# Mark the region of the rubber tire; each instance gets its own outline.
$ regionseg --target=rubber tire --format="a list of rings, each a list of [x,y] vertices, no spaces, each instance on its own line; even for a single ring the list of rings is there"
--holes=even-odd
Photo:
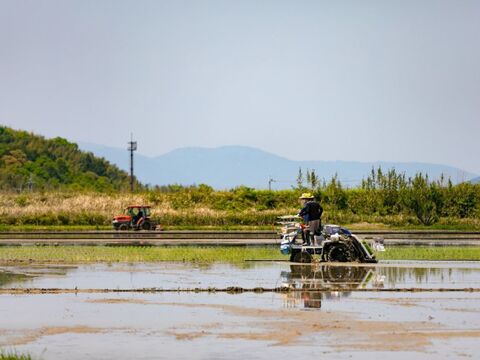
[[[122,224],[121,224],[118,226],[118,230],[123,231],[125,231],[129,229],[129,228],[128,224],[124,223]]]
[[[339,242],[332,244],[329,249],[327,255],[327,260],[330,262],[351,262],[353,259],[353,255],[350,249],[346,244],[340,242],[338,243]]]
[[[312,261],[312,255],[305,251],[299,251],[293,258],[293,262],[300,263],[311,263]]]
[[[150,222],[148,221],[144,221],[141,225],[141,229],[144,230],[148,231],[151,230],[152,226]]]

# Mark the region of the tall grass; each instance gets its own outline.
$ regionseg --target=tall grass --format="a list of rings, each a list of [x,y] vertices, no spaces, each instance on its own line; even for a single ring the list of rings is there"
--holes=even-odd
[[[278,216],[297,213],[300,206],[297,192],[293,190],[277,191],[273,192],[258,190],[209,191],[204,194],[201,187],[195,190],[187,189],[169,192],[113,193],[74,192],[74,191],[14,194],[16,193],[0,193],[0,230],[15,227],[39,226],[108,228],[113,216],[122,212],[125,207],[132,204],[152,204],[152,216],[165,228],[234,228],[251,227],[265,229],[272,228]],[[480,217],[476,216],[463,218],[455,217],[440,217],[435,224],[428,226],[422,225],[414,215],[408,213],[386,214],[375,212],[362,213],[354,212],[350,208],[338,209],[334,204],[322,202],[325,209],[322,219],[324,223],[335,223],[347,225],[353,228],[425,228],[471,230],[480,230]]]
[[[0,194],[0,225],[73,226],[85,225],[96,226],[106,226],[110,224],[113,216],[119,214],[127,206],[133,204],[152,204],[149,193],[136,194],[58,193],[34,193],[26,195],[6,194]],[[189,227],[194,226],[208,226],[221,227],[239,225],[271,226],[275,221],[276,217],[282,215],[298,211],[294,208],[282,208],[266,210],[249,209],[241,210],[217,210],[209,208],[207,204],[198,204],[185,208],[173,208],[175,196],[170,195],[170,200],[160,201],[152,206],[152,216],[165,226]]]

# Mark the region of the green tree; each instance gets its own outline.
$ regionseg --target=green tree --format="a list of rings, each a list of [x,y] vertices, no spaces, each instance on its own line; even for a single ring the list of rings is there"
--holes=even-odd
[[[428,176],[418,173],[410,182],[410,187],[405,196],[405,201],[407,206],[414,214],[421,223],[425,225],[431,225],[438,220],[437,205],[438,197],[439,193],[435,183],[429,184]]]

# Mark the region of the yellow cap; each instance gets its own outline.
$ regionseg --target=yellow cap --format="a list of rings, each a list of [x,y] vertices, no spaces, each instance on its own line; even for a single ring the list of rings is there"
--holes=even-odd
[[[310,193],[303,193],[300,198],[301,199],[312,199],[315,197]]]

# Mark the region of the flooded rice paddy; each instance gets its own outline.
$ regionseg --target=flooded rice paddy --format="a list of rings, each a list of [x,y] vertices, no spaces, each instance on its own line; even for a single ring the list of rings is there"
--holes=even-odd
[[[206,266],[178,263],[53,266],[36,265],[0,267],[0,347],[44,359],[163,359],[241,359],[302,358],[369,359],[387,356],[391,359],[433,359],[478,358],[480,336],[480,262],[386,262],[373,266],[338,266],[325,264],[295,265],[284,262],[253,262],[240,266],[217,264]],[[35,289],[56,289],[56,293],[30,293]],[[256,289],[246,292],[216,291],[216,289]],[[272,291],[268,289],[286,289],[290,291]]]

